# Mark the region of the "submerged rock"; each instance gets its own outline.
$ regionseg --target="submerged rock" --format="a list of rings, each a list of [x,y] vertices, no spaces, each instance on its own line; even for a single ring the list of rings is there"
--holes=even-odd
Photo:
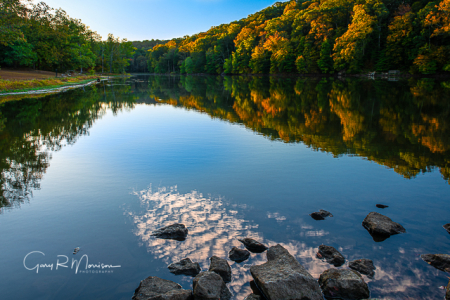
[[[199,274],[201,270],[199,263],[195,263],[190,260],[192,259],[187,258],[185,259],[184,259],[179,262],[173,263],[168,266],[170,272],[176,275],[180,275],[195,276]]]
[[[204,300],[208,299],[213,300],[227,300],[231,299],[232,295],[226,285],[221,276],[214,272],[208,272],[203,272],[198,275],[194,278],[193,285],[193,292],[195,300]]]
[[[444,254],[424,254],[420,256],[422,257],[421,258],[430,265],[442,271],[446,272],[450,272],[450,255]]]
[[[327,299],[331,298],[348,299],[366,299],[370,297],[370,293],[367,285],[360,274],[352,270],[346,269],[328,269],[321,274],[319,279],[319,283],[324,295]]]
[[[246,248],[251,252],[257,253],[261,253],[268,249],[268,247],[261,243],[253,239],[249,238],[245,238],[243,239],[238,239],[239,241],[243,243]]]
[[[375,271],[374,273],[375,268],[373,264],[373,261],[368,259],[358,259],[360,260],[356,260],[349,262],[349,266],[350,268],[355,270],[362,274],[366,275],[370,278],[373,278]]]
[[[383,215],[376,212],[372,212],[367,215],[362,224],[369,232],[373,236],[374,241],[379,242],[384,240],[393,235],[406,232],[402,225],[392,221],[389,217]]]
[[[320,245],[319,250],[317,254],[317,257],[321,259],[325,259],[328,263],[332,264],[336,267],[342,266],[345,262],[345,259],[341,253],[333,247],[332,246]]]
[[[192,299],[192,290],[183,290],[181,286],[175,282],[163,279],[156,277],[151,276],[141,281],[139,287],[135,291],[135,295],[131,298],[134,300],[147,300],[151,299],[166,300],[185,300]]]
[[[320,209],[319,212],[314,212],[309,215],[315,220],[323,220],[327,217],[333,217],[333,216],[330,212]]]
[[[448,224],[443,225],[444,229],[446,229],[447,232],[450,233],[450,223]]]
[[[390,207],[389,206],[381,204],[376,204],[377,209],[378,208],[382,208],[382,209],[386,208]]]
[[[264,295],[269,300],[280,299],[298,299],[319,300],[323,299],[318,283],[296,259],[284,248],[280,245],[270,247],[267,253],[268,262],[261,265],[253,266],[249,269],[257,285]]]
[[[168,239],[172,239],[181,241],[185,240],[185,239],[188,234],[188,230],[185,226],[184,224],[174,224],[159,229],[154,231],[151,235],[157,237],[157,238]]]
[[[450,280],[446,288],[446,291],[445,300],[450,300]]]
[[[212,256],[210,259],[211,263],[210,264],[209,270],[210,272],[214,272],[221,276],[225,283],[226,282],[230,282],[231,280],[231,270],[230,266],[227,261],[227,260],[220,258],[216,256]]]
[[[233,247],[231,251],[229,253],[229,257],[230,259],[239,263],[244,261],[248,259],[250,255],[250,252],[246,250],[237,248],[238,247]]]
[[[263,298],[261,296],[257,295],[256,295],[252,293],[253,294],[248,295],[244,300],[263,300]]]

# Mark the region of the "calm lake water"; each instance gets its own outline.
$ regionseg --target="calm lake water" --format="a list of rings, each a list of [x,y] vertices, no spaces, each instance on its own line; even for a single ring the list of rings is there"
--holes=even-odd
[[[212,254],[225,258],[233,246],[243,247],[236,238],[252,237],[269,245],[283,244],[315,278],[332,266],[315,258],[319,244],[337,247],[348,261],[363,258],[373,259],[376,269],[375,278],[366,278],[373,299],[442,299],[445,292],[438,287],[448,285],[448,275],[424,263],[418,255],[428,253],[449,253],[450,236],[441,226],[450,222],[450,82],[439,82],[427,79],[394,82],[353,80],[253,77],[199,77],[135,76],[50,96],[6,102],[0,105],[0,166],[1,170],[0,299],[130,299],[141,280],[149,276],[158,276],[191,288],[192,278],[172,275],[167,265],[189,256],[207,271]],[[376,243],[360,223],[371,210],[382,213],[405,226],[406,233],[394,236]],[[251,294],[249,266],[267,261],[264,253],[251,255],[250,259],[240,264],[230,262],[234,278],[228,286],[237,300]],[[150,235],[153,230],[177,222],[185,223],[191,233],[184,242],[156,239]],[[72,258],[79,259],[86,254],[90,264],[121,266],[103,273],[70,266]],[[320,209],[331,211],[335,217],[316,222],[308,214]],[[382,211],[374,206],[379,203],[390,206]],[[67,268],[56,266],[58,260],[62,264],[68,259]],[[81,248],[77,255],[71,254],[76,246]]]

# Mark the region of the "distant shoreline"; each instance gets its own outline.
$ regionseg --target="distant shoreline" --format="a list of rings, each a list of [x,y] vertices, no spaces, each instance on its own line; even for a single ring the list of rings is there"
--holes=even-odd
[[[132,76],[144,75],[161,76],[229,76],[234,77],[238,76],[255,77],[263,77],[265,76],[286,78],[291,77],[295,77],[297,78],[301,77],[322,78],[343,78],[350,77],[348,78],[379,79],[384,79],[395,78],[399,79],[420,78],[426,78],[439,79],[450,78],[450,74],[445,73],[437,74],[431,74],[427,75],[423,74],[401,74],[394,76],[385,75],[381,73],[377,73],[373,76],[369,76],[368,74],[364,74],[360,73],[356,74],[330,74],[308,73],[263,73],[255,74],[251,73],[237,74],[217,74],[199,73],[189,74],[167,73],[131,73]]]

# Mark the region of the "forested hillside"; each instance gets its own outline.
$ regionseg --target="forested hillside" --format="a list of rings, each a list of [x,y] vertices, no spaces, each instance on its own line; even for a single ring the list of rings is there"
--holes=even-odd
[[[0,0],[0,66],[7,67],[31,67],[36,69],[53,71],[57,68],[60,72],[71,70],[86,70],[122,73],[129,64],[135,50],[132,44],[125,39],[120,39],[110,34],[106,41],[102,41],[101,37],[78,19],[71,18],[61,9],[54,10],[43,2],[35,4],[28,0]]]
[[[167,40],[156,40],[152,39],[152,40],[137,41],[133,41],[132,44],[136,49],[131,61],[130,65],[127,69],[128,72],[139,73],[144,73],[148,72],[148,59],[149,61],[148,51],[157,45],[164,44],[168,42]]]
[[[445,72],[450,72],[450,0],[435,1],[421,0],[293,0],[286,2],[278,2],[271,6],[242,20],[214,27],[208,31],[154,46],[147,56],[149,71],[157,73],[208,73],[212,74],[275,73],[334,73],[344,71],[348,73],[356,73],[368,71],[377,71],[382,72],[393,69],[413,73],[430,74]]]

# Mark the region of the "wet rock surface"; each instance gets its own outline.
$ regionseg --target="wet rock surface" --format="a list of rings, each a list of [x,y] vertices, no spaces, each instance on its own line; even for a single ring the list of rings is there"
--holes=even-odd
[[[187,258],[185,259],[184,259],[179,262],[173,263],[168,266],[170,272],[176,275],[181,275],[194,276],[198,275],[201,271],[201,267],[200,267],[199,263],[195,263],[190,260],[192,259]]]
[[[444,254],[424,254],[420,256],[422,257],[421,258],[430,265],[442,271],[446,272],[450,272],[450,255]]]
[[[231,270],[230,266],[227,261],[227,260],[220,258],[216,256],[214,256],[210,258],[210,265],[209,270],[210,272],[214,272],[221,276],[225,283],[226,282],[230,282],[231,280]]]
[[[181,241],[185,240],[187,235],[188,235],[188,230],[185,226],[184,224],[173,224],[168,226],[167,226],[154,231],[151,235],[162,239],[172,239]]]
[[[268,262],[261,265],[253,266],[249,269],[257,285],[268,300],[281,299],[298,299],[321,300],[323,299],[318,283],[296,259],[284,248],[280,244],[269,248],[267,255]]]
[[[447,232],[450,233],[450,223],[443,225],[444,229],[446,229]]]
[[[374,269],[375,271],[375,268],[373,264],[373,261],[368,259],[358,259],[360,260],[356,260],[349,262],[349,267],[352,269],[357,271],[362,274],[366,275],[370,278],[373,278],[375,274]]]
[[[382,209],[386,208],[390,207],[389,206],[381,204],[376,204],[377,209],[378,208],[382,208]]]
[[[320,209],[319,212],[314,212],[309,215],[315,220],[325,220],[326,217],[333,217],[333,216],[330,212]]]
[[[252,293],[253,294],[248,295],[245,299],[246,300],[263,300],[263,298],[261,296],[257,295],[256,295]]]
[[[204,300],[208,299],[213,300],[227,300],[231,299],[232,295],[226,285],[221,276],[214,272],[211,272],[203,272],[198,275],[194,278],[193,285],[193,294],[195,300]]]
[[[325,271],[320,275],[319,282],[321,288],[326,299],[330,299],[334,298],[343,299],[366,299],[370,297],[370,293],[367,285],[360,274],[352,270],[346,269],[330,269]]]
[[[246,248],[251,252],[257,253],[261,253],[268,249],[268,247],[261,243],[253,239],[249,238],[245,238],[243,239],[238,239],[239,241],[243,243]]]
[[[446,288],[446,291],[445,300],[450,300],[450,280]]]
[[[250,255],[250,252],[246,250],[237,248],[238,247],[233,247],[231,251],[229,253],[229,257],[230,259],[239,263],[244,261],[248,259]]]
[[[174,282],[156,277],[151,276],[143,280],[142,280],[139,286],[135,291],[135,295],[131,298],[134,300],[147,300],[151,299],[166,300],[185,300],[192,299],[192,290],[183,290],[181,286]]]
[[[317,254],[317,257],[321,259],[325,259],[328,263],[332,264],[337,267],[341,266],[345,263],[345,259],[341,253],[333,247],[331,246],[323,245],[319,245],[319,250]]]
[[[372,212],[367,215],[362,224],[369,232],[372,236],[375,241],[378,242],[382,241],[386,239],[392,235],[403,233],[406,231],[403,226],[398,223],[394,222],[388,217],[383,215],[376,212]]]

